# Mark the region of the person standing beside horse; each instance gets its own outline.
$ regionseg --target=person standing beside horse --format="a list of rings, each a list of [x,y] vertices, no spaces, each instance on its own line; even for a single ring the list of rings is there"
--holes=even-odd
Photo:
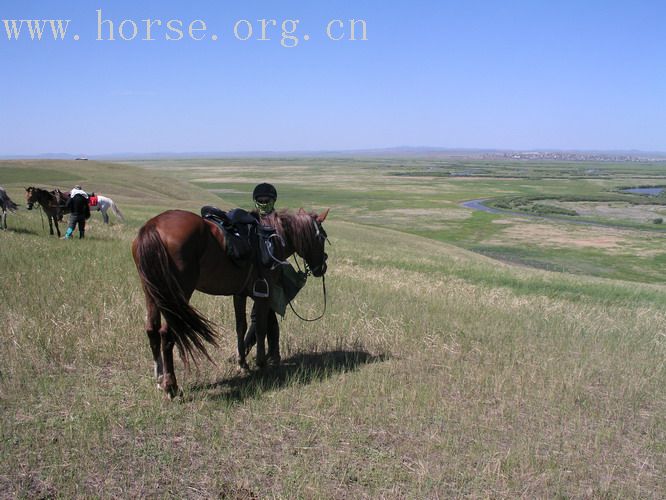
[[[86,220],[90,218],[91,215],[89,205],[88,194],[80,188],[82,187],[78,185],[70,192],[70,197],[66,205],[66,209],[70,211],[69,224],[64,239],[70,239],[74,230],[78,223],[79,233],[79,239],[84,239]]]
[[[275,212],[275,204],[277,200],[277,192],[275,187],[268,183],[261,183],[254,188],[252,196],[259,219],[260,224],[264,226],[275,227],[278,223],[277,216]],[[273,309],[269,309],[267,323],[268,359],[273,364],[279,364],[280,360],[279,347],[279,343],[280,331],[276,313]],[[246,335],[244,340],[246,352],[249,352],[256,342],[256,304],[252,306],[251,319],[251,324]]]

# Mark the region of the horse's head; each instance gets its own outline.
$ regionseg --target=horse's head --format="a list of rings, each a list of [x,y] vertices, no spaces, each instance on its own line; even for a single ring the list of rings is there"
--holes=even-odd
[[[299,216],[307,216],[310,220],[307,231],[309,232],[308,237],[304,239],[310,244],[300,246],[297,250],[299,254],[305,261],[314,277],[320,277],[324,276],[327,270],[327,260],[328,256],[325,251],[325,245],[328,240],[327,235],[322,225],[328,214],[330,209],[326,210],[320,214],[313,213],[308,215],[301,209]]]
[[[27,208],[28,210],[32,210],[34,203],[38,202],[37,197],[37,189],[31,186],[25,189],[26,193],[25,195]]]

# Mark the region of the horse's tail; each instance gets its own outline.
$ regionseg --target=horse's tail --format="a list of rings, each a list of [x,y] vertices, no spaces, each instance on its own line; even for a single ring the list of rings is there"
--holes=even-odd
[[[146,294],[154,303],[165,319],[175,338],[175,343],[184,362],[188,364],[189,358],[195,359],[194,355],[197,351],[214,363],[207,351],[205,341],[217,347],[217,335],[211,322],[203,317],[196,309],[190,306],[175,275],[175,271],[163,242],[154,225],[144,225],[140,230],[135,243],[136,264]]]
[[[113,200],[110,200],[111,207],[115,215],[121,219],[121,221],[125,221],[124,217],[122,213]]]

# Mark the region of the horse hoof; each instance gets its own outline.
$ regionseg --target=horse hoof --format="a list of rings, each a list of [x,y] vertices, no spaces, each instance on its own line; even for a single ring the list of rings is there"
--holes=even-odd
[[[177,387],[172,387],[165,389],[166,394],[171,401],[175,400],[176,399],[181,399],[183,396],[183,392],[180,388],[176,386]]]
[[[267,361],[267,366],[272,368],[277,367],[280,365],[281,360],[280,356],[270,356]]]

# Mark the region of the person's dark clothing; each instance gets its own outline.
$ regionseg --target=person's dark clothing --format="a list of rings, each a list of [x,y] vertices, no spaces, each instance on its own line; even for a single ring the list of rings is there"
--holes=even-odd
[[[79,229],[79,237],[80,239],[84,238],[86,221],[91,215],[87,197],[86,199],[82,194],[77,194],[69,199],[66,205],[66,209],[70,211],[68,229],[68,233],[71,234],[78,223]]]
[[[280,358],[279,341],[280,333],[279,325],[275,311],[269,308],[267,320],[267,334],[268,350],[267,354],[269,358],[275,358],[275,360],[279,362]],[[253,305],[251,313],[251,323],[244,339],[245,347],[248,353],[256,343],[256,305]]]
[[[90,217],[90,210],[87,197],[86,199],[82,194],[76,194],[67,201],[66,207],[70,212],[73,215],[87,219]]]

